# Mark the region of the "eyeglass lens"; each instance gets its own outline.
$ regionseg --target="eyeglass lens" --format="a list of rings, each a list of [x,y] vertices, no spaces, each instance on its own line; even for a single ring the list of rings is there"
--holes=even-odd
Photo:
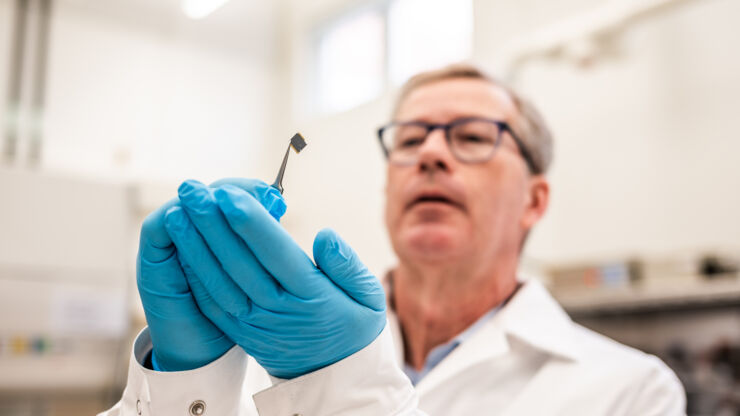
[[[500,137],[500,129],[498,124],[483,120],[468,120],[463,122],[451,124],[447,131],[450,149],[454,156],[463,162],[481,162],[491,158]],[[389,152],[390,161],[399,164],[408,164],[416,162],[421,148],[432,129],[425,125],[419,124],[399,124],[390,127],[383,132],[384,145]]]

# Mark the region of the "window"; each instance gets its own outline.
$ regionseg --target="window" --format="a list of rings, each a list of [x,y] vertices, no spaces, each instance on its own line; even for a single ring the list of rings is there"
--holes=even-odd
[[[399,85],[418,72],[433,69],[469,58],[472,53],[472,30],[473,26],[472,1],[446,0],[393,0],[388,11],[388,45],[389,79],[394,85]]]
[[[415,73],[467,59],[471,56],[473,28],[472,0],[385,0],[341,16],[320,29],[318,40],[315,50],[317,62],[316,92],[317,104],[322,112],[335,112],[349,109],[375,98],[390,85],[399,86]]]
[[[318,67],[319,104],[323,112],[334,112],[348,109],[371,99],[379,94],[383,85],[384,75],[384,23],[382,14],[376,10],[368,10],[343,18],[335,23],[321,38],[318,53],[319,69]]]

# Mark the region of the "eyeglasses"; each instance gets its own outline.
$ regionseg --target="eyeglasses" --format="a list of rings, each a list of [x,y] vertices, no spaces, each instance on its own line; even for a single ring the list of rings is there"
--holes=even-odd
[[[527,164],[531,172],[535,172],[535,165],[530,153],[524,144],[517,136],[506,122],[491,119],[474,117],[456,119],[446,124],[427,123],[422,121],[392,122],[378,129],[378,137],[385,155],[389,162],[398,165],[406,166],[416,164],[418,160],[420,148],[430,133],[437,129],[444,129],[445,137],[452,154],[460,161],[466,163],[480,163],[489,160],[494,154],[501,141],[504,132],[508,132],[515,142],[519,151]]]

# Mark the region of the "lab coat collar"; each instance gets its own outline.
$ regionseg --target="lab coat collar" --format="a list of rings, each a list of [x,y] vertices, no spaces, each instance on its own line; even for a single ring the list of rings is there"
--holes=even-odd
[[[576,361],[580,355],[578,346],[573,337],[574,324],[565,312],[537,279],[524,280],[518,291],[501,310],[437,365],[416,387],[420,394],[430,390],[455,374],[475,364],[501,356],[509,352],[511,348],[509,338],[515,338],[524,344],[550,355],[555,358]],[[396,357],[400,366],[404,365],[404,347],[400,325],[393,309],[393,301],[389,299],[389,322],[393,335],[397,353]]]

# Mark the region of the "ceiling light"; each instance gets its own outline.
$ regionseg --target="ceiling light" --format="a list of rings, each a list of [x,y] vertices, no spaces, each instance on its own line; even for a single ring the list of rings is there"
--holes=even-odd
[[[230,0],[182,0],[181,7],[184,14],[191,19],[201,19],[206,17],[229,1]]]

